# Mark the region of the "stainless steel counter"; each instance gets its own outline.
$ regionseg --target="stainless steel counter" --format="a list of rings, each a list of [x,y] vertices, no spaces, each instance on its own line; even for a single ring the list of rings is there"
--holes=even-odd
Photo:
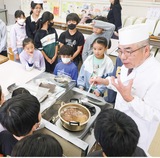
[[[75,88],[75,82],[71,82],[67,85],[61,85],[62,87],[61,86],[60,88],[60,84],[56,83],[54,79],[55,75],[47,73],[42,73],[27,83],[28,85],[32,86],[39,85],[40,82],[45,82],[49,83],[56,84],[55,92],[53,93],[48,93],[48,97],[41,103],[42,121],[44,124],[44,128],[40,129],[35,132],[40,132],[44,133],[49,134],[54,137],[59,141],[62,146],[64,153],[64,155],[69,157],[71,156],[75,157],[86,156],[94,144],[95,143],[94,132],[93,128],[94,122],[98,114],[100,113],[101,109],[99,106],[106,106],[106,103],[103,98],[99,97],[97,97],[94,95],[90,93],[88,94],[88,93],[77,88]],[[85,106],[89,109],[91,113],[91,117],[86,126],[82,131],[76,132],[72,132],[65,129],[61,124],[61,120],[57,117],[58,115],[58,110],[60,107],[62,102],[68,103],[73,98],[78,100],[83,106]],[[87,94],[87,103],[85,99]]]

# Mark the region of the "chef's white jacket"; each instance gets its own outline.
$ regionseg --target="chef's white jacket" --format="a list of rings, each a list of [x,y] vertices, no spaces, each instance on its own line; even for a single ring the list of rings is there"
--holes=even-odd
[[[115,108],[125,113],[131,117],[137,124],[140,132],[140,137],[138,145],[142,148],[147,152],[153,138],[157,129],[158,125],[160,121],[160,63],[152,56],[149,57],[149,58],[145,60],[145,62],[138,67],[133,69],[133,71],[127,77],[128,70],[124,65],[122,66],[121,71],[120,77],[122,82],[127,85],[129,79],[134,79],[133,82],[131,93],[133,95],[134,99],[130,102],[126,102],[122,97],[120,93],[118,91],[115,106]],[[108,78],[110,82],[108,88],[115,89],[111,83],[110,78]]]

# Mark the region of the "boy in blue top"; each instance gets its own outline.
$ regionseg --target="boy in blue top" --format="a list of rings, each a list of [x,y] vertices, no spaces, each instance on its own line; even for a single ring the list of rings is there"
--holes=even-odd
[[[72,55],[73,57],[74,50],[71,46],[67,45],[63,45],[60,49],[59,52],[62,61],[58,63],[57,64],[54,70],[54,74],[57,75],[61,75],[68,76],[73,80],[77,80],[78,76],[78,69],[76,65],[71,61]]]

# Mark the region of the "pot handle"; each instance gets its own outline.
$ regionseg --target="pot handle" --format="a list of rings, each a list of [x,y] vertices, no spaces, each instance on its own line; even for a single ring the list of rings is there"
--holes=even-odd
[[[70,120],[69,125],[76,125],[80,126],[80,122],[72,121],[71,122]]]
[[[70,101],[71,102],[73,102],[76,103],[74,102],[79,103],[79,99],[75,98],[71,98]]]
[[[64,106],[66,103],[62,101],[61,104],[61,106]]]

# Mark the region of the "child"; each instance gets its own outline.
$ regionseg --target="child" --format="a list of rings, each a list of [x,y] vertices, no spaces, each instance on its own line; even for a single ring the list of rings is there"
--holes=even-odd
[[[106,39],[107,38],[101,37],[97,37],[93,42],[91,46],[92,46],[93,52],[94,54],[87,57],[87,58],[83,64],[80,70],[79,76],[78,77],[77,84],[80,89],[88,91],[89,87],[90,87],[89,80],[92,77],[101,76],[102,78],[106,76],[108,73],[112,72],[114,67],[113,64],[112,60],[108,57],[105,53],[107,49],[108,43]],[[92,88],[92,92],[97,96],[103,95],[105,88],[104,86],[97,86]]]
[[[50,135],[40,133],[36,133],[36,134],[31,135],[24,138],[17,143],[14,147],[12,151],[12,152],[11,156],[16,157],[63,157],[63,150],[60,143],[52,136]]]
[[[34,0],[32,1],[31,2],[31,8],[30,17],[29,15],[26,19],[26,33],[28,37],[34,40],[34,38],[36,31],[37,26],[37,22],[40,17],[41,10],[43,9],[43,0]]]
[[[103,108],[97,117],[96,120],[94,128],[94,135],[97,143],[101,146],[101,150],[99,150],[92,152],[87,155],[87,157],[145,157],[147,156],[143,150],[139,147],[137,145],[139,140],[140,134],[138,127],[134,120],[131,117],[124,113],[115,109],[109,109],[104,106],[103,107]]]
[[[40,50],[41,50],[45,60],[46,68],[46,72],[54,73],[53,72],[54,68],[57,63],[58,43],[58,36],[56,31],[53,27],[53,21],[54,15],[51,13],[47,11],[46,12],[45,11],[40,19],[39,18],[38,25],[39,29],[36,34],[35,37],[35,47]]]
[[[67,45],[64,45],[60,48],[59,53],[61,57],[62,62],[59,62],[56,66],[54,72],[55,75],[66,75],[71,77],[71,79],[76,81],[78,76],[78,69],[76,65],[71,61],[72,56],[74,52],[73,48],[72,47]]]
[[[61,48],[63,44],[64,45],[69,45],[73,47],[74,49],[74,53],[71,59],[73,62],[74,60],[75,65],[78,66],[79,62],[79,61],[81,58],[80,53],[82,49],[84,42],[84,37],[82,33],[78,31],[76,27],[78,24],[80,20],[80,19],[76,13],[72,13],[68,14],[66,18],[66,22],[68,26],[68,30],[62,33],[61,34],[59,38],[60,46]]]
[[[30,71],[31,70],[34,68],[36,68],[42,71],[46,70],[45,69],[45,63],[44,58],[42,54],[39,50],[35,49],[34,43],[32,39],[31,38],[27,38],[23,40],[23,47],[24,49],[20,55],[20,61],[26,70]]]
[[[88,36],[86,40],[83,48],[82,55],[83,63],[89,55],[93,54],[92,50],[91,45],[93,42],[95,38],[100,37],[105,37],[107,39],[108,45],[110,40],[110,39],[113,34],[113,33],[115,29],[115,25],[112,24],[107,22],[107,18],[103,17],[104,16],[100,16],[98,17],[94,20],[92,22],[93,29],[93,33],[89,36]]]
[[[28,36],[26,36],[25,21],[25,15],[23,11],[19,10],[17,10],[14,15],[16,20],[16,22],[11,29],[10,36],[11,47],[13,52],[14,52],[14,60],[19,62],[19,55],[22,51],[23,49],[22,45],[22,41]]]
[[[41,119],[40,108],[40,104],[36,97],[30,94],[27,94],[23,93],[25,94],[20,94],[11,98],[4,102],[3,106],[0,109],[0,121],[4,128],[6,128],[6,130],[2,131],[0,134],[0,154],[1,152],[4,156],[11,155],[11,152],[13,147],[19,140],[28,135],[31,135],[39,126],[40,121]]]
[[[22,87],[20,87],[18,88],[14,90],[13,89],[12,96],[12,97],[17,96],[17,95],[25,93],[26,94],[30,94],[30,92],[26,89]]]

